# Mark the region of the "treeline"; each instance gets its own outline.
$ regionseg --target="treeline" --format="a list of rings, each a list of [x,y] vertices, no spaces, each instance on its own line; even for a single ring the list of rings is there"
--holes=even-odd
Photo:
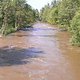
[[[28,4],[27,5],[26,0],[0,0],[0,33],[1,35],[5,35],[18,29],[19,28],[23,27],[27,25],[29,25],[34,22],[35,22],[38,17],[38,10],[31,9],[33,8]]]
[[[47,22],[51,24],[57,24],[61,27],[65,28],[67,30],[71,33],[72,37],[70,40],[73,45],[75,45],[80,46],[80,0],[56,0],[52,1],[52,3],[47,5],[44,7],[42,9],[40,13],[41,19],[42,21]]]

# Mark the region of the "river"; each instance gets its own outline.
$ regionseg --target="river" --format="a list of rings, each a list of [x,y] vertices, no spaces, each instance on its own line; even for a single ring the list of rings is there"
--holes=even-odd
[[[38,22],[33,25],[33,28],[26,28],[19,31],[11,34],[5,37],[0,38],[0,80],[80,80],[80,48],[76,47],[72,47],[69,43],[69,34],[66,32],[59,32],[61,31],[57,28],[51,25],[44,23],[42,23]]]

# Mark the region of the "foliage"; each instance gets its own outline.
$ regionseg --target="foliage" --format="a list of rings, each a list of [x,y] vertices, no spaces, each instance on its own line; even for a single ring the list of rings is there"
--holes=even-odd
[[[41,10],[41,13],[40,11],[42,21],[43,21],[47,22],[51,24],[55,24],[58,23],[58,5],[57,7],[58,3],[57,1],[56,3],[56,0],[53,0],[55,1],[51,3],[51,4],[52,5],[48,4]]]
[[[48,23],[52,24],[56,24],[58,21],[58,10],[56,6],[55,8],[50,11],[49,14],[47,21]]]
[[[71,22],[71,27],[69,29],[72,34],[72,36],[71,41],[73,45],[80,45],[80,9],[76,14]]]
[[[73,18],[78,8],[77,2],[78,4],[77,0],[62,0],[62,1],[59,6],[59,20],[60,24],[64,25],[68,25],[66,26],[70,27],[70,22]]]
[[[44,9],[43,7],[40,14],[41,16],[42,21],[47,22],[49,14],[50,8],[49,4],[47,5],[45,5]]]
[[[61,28],[68,30],[69,28],[69,30],[72,34],[71,43],[75,45],[76,43],[76,45],[80,45],[80,9],[79,11],[80,4],[80,0],[53,0],[51,4],[49,4],[44,7],[43,8],[40,13],[41,15],[42,22],[43,21],[45,21],[51,24],[56,24],[60,25]]]
[[[36,19],[36,10],[32,9],[32,7],[26,3],[26,0],[0,0],[0,22],[1,34],[4,35],[8,32],[8,33],[14,31],[12,30],[17,30],[19,28],[26,26],[28,24],[29,24],[33,23]]]

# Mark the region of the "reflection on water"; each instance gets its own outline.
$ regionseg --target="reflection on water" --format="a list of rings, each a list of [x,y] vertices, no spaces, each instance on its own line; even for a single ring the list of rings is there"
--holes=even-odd
[[[41,54],[44,52],[36,48],[22,49],[15,47],[16,48],[11,48],[7,46],[6,46],[0,49],[0,67],[3,66],[8,66],[21,65],[26,64],[30,62],[29,59],[32,58],[36,58],[40,56],[40,54]]]
[[[55,30],[57,29],[52,28],[22,28],[19,30],[26,31],[43,31],[41,30],[47,31],[52,30],[50,31]]]
[[[77,79],[75,80],[79,80],[80,78],[80,47],[72,46],[71,45],[69,42],[70,37],[71,37],[69,33],[67,32],[59,32],[57,36],[58,36],[59,48],[61,49],[62,53],[65,53],[62,55],[65,55],[67,59],[68,61],[69,59],[70,64],[71,62],[72,68],[75,72],[76,76],[77,74]]]
[[[49,32],[54,31],[58,29],[50,28],[23,28],[21,29],[19,30],[21,31],[25,31],[23,32],[27,31],[28,33],[28,31],[33,33],[29,35],[30,34],[15,34],[17,35],[13,34],[10,36],[24,37],[22,36],[31,37],[37,37],[35,36],[44,37],[52,37],[56,35],[50,34],[45,34],[41,32],[47,32],[51,31]],[[36,34],[35,35],[35,33],[36,33]]]
[[[19,31],[15,33],[13,33],[5,37],[1,38],[0,39],[0,80],[80,80],[79,75],[79,66],[80,68],[79,64],[80,56],[75,54],[77,51],[75,50],[78,50],[78,54],[79,53],[79,49],[73,49],[75,48],[70,47],[66,41],[68,41],[68,39],[65,33],[63,34],[61,34],[63,38],[59,35],[57,39],[56,33],[58,32],[58,29],[55,28],[48,24],[42,23],[37,23],[33,25],[33,28],[24,28]],[[76,56],[71,55],[67,54],[65,56],[65,52],[68,53],[74,53]],[[60,46],[60,48],[58,47]],[[60,45],[59,44],[60,42]],[[73,67],[74,66],[76,67]]]
[[[28,37],[38,37],[36,36],[41,37],[53,37],[55,35],[13,35],[11,36],[23,37],[23,36]]]

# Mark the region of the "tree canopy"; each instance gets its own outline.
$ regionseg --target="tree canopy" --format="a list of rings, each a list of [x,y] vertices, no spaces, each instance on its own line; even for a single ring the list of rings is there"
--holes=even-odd
[[[34,8],[33,10],[32,7],[28,4],[27,4],[26,0],[0,0],[0,27],[1,31],[0,31],[3,36],[4,33],[4,35],[11,32],[12,31],[16,30],[21,27],[23,27],[30,24],[34,22],[38,16],[38,10],[37,12]]]
[[[70,31],[72,35],[71,42],[74,46],[75,45],[79,44],[80,46],[80,17],[79,19],[80,15],[80,0],[54,0],[54,2],[53,0],[51,4],[46,4],[48,5],[44,6],[40,13],[41,15],[41,17],[42,21],[47,22],[51,24],[57,24],[61,26]]]

